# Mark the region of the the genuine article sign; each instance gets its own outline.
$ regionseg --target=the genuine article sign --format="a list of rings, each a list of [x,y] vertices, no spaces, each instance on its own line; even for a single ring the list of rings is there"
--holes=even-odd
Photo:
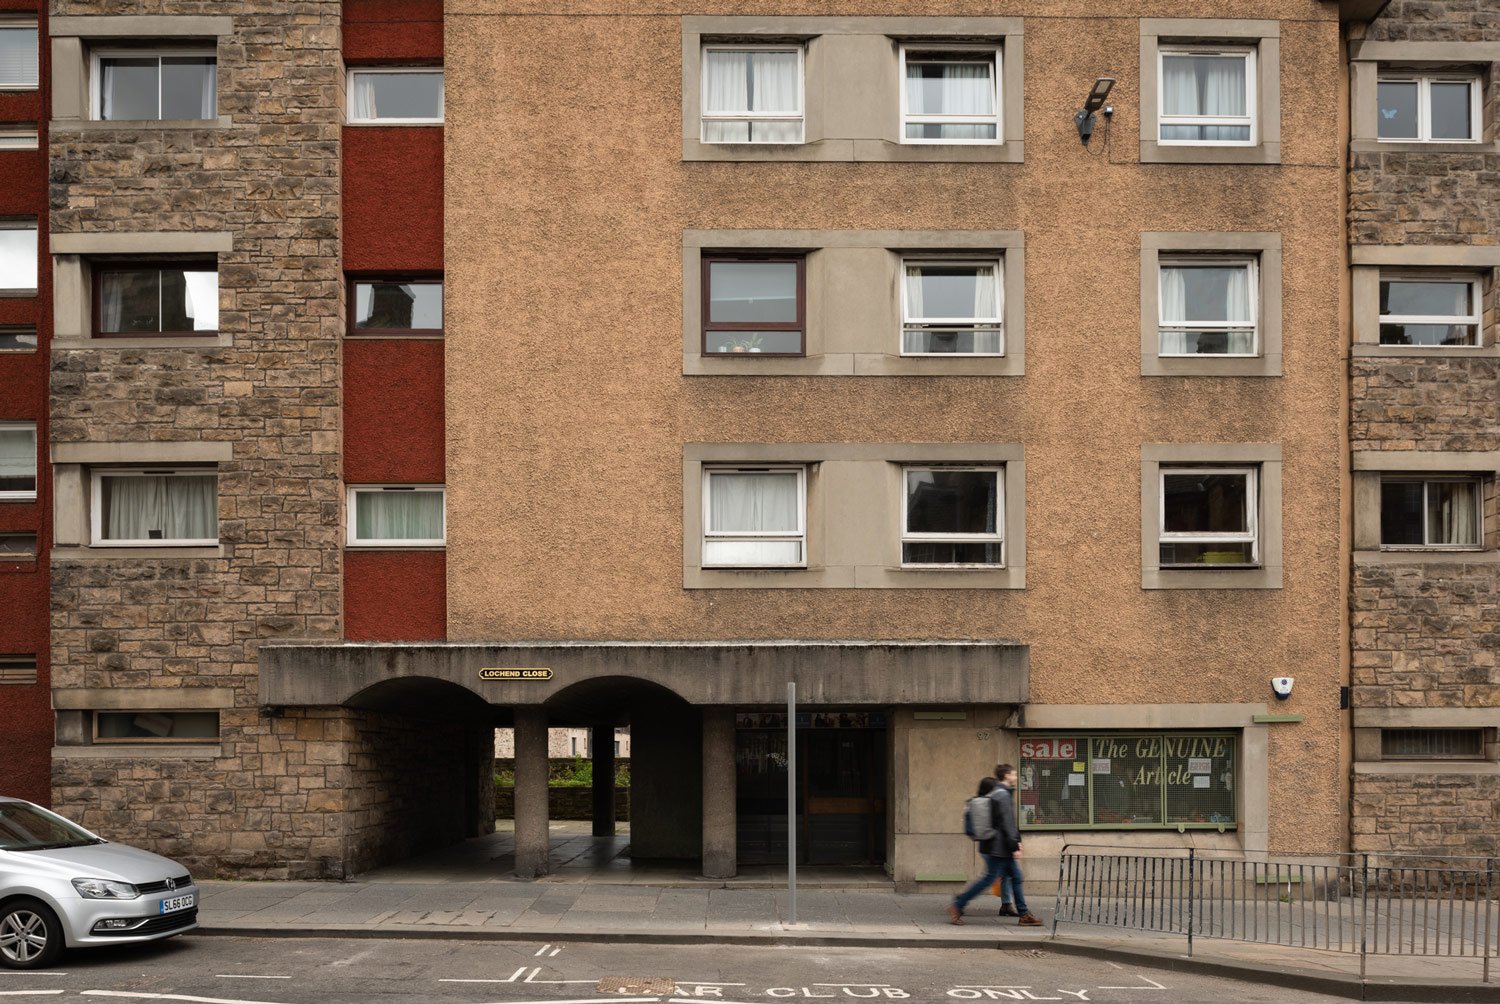
[[[554,672],[549,668],[483,668],[479,670],[479,679],[492,681],[515,680],[551,680]]]

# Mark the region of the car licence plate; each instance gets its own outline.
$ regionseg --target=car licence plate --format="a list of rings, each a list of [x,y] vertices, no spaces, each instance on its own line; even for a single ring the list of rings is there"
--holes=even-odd
[[[185,895],[162,900],[160,906],[160,913],[165,914],[191,908],[195,905],[195,897],[192,893]]]

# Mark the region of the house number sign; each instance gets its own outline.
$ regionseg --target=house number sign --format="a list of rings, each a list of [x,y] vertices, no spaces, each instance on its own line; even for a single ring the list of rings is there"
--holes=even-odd
[[[483,668],[478,671],[480,679],[490,681],[515,680],[551,680],[554,672],[549,668]]]

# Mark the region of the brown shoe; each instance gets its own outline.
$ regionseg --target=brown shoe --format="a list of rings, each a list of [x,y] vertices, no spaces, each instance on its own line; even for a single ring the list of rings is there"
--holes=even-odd
[[[1032,913],[1028,912],[1019,918],[1018,922],[1019,926],[1044,926],[1042,921],[1036,918]]]
[[[999,907],[998,915],[1002,917],[1019,917],[1019,914],[1014,905],[1007,903]]]
[[[947,909],[951,924],[961,926],[965,924],[962,913],[955,904],[949,904]]]

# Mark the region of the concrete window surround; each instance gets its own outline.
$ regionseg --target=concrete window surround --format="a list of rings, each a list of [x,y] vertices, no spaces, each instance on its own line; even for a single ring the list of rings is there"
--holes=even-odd
[[[50,249],[53,256],[53,298],[54,332],[51,347],[54,352],[80,348],[210,348],[233,345],[232,335],[221,333],[205,336],[150,337],[97,339],[93,337],[92,260],[98,257],[112,256],[121,258],[157,255],[184,255],[217,256],[231,252],[233,240],[230,232],[170,232],[53,233],[50,237]]]
[[[1140,18],[1140,130],[1139,151],[1141,163],[1280,164],[1281,158],[1280,111],[1280,24],[1277,20],[1185,18]],[[1256,56],[1256,99],[1254,134],[1258,142],[1245,146],[1199,146],[1158,143],[1158,119],[1160,52],[1163,45],[1199,42],[1255,47]]]
[[[1021,444],[686,444],[683,462],[683,585],[685,589],[724,588],[841,588],[1020,589],[1025,587],[1025,454]],[[704,569],[702,565],[702,470],[706,463],[768,463],[807,464],[806,569]],[[902,466],[914,464],[1004,464],[1005,568],[955,569],[902,567],[900,541]]]
[[[826,161],[1020,163],[1024,153],[1024,60],[1023,19],[1019,17],[885,17],[689,16],[682,18],[682,158],[686,161]],[[802,144],[704,144],[700,140],[701,48],[707,42],[805,43],[805,130]],[[903,144],[900,140],[899,46],[902,42],[991,41],[1001,47],[1001,143],[979,145]]]
[[[1353,475],[1351,484],[1354,560],[1356,564],[1488,564],[1500,562],[1500,553],[1494,549],[1499,528],[1496,524],[1496,481],[1500,474],[1500,451],[1479,452],[1402,451],[1356,451],[1351,455]],[[1381,550],[1381,474],[1428,475],[1474,475],[1480,478],[1480,514],[1483,521],[1480,545],[1475,548],[1407,548]]]
[[[189,558],[218,557],[223,553],[222,545],[196,546],[129,547],[91,546],[91,470],[98,467],[154,465],[223,464],[233,461],[233,444],[212,442],[104,442],[100,443],[53,443],[51,449],[53,468],[54,546],[52,557],[54,561],[106,559]]]
[[[1141,370],[1142,376],[1226,376],[1277,377],[1282,376],[1282,255],[1280,234],[1265,232],[1149,232],[1141,234],[1140,270]],[[1258,353],[1257,357],[1162,357],[1159,353],[1160,288],[1159,259],[1174,252],[1190,254],[1244,254],[1258,260]]]
[[[1245,852],[1264,853],[1268,847],[1269,817],[1269,724],[1253,722],[1254,716],[1267,714],[1266,704],[1238,704],[1059,705],[1030,704],[1021,709],[1017,730],[1146,731],[1240,729],[1238,827],[1233,836]],[[1028,857],[1040,857],[1043,846],[1054,841],[1059,847],[1069,836],[1055,831],[1035,831],[1025,834]],[[1129,832],[1130,839],[1143,835],[1154,844],[1162,840],[1182,842],[1183,846],[1195,845],[1193,841],[1218,834],[1142,832]],[[1089,830],[1091,839],[1100,835],[1097,831]],[[1039,853],[1033,856],[1033,843]]]
[[[1366,245],[1351,247],[1352,355],[1359,357],[1500,357],[1500,340],[1497,336],[1497,313],[1500,309],[1496,270],[1500,268],[1500,247],[1483,246]],[[1428,270],[1434,275],[1469,274],[1481,280],[1482,302],[1479,313],[1479,345],[1446,347],[1381,345],[1379,341],[1379,285],[1382,271],[1410,276]],[[1478,148],[1470,144],[1469,152],[1476,153]]]
[[[80,15],[52,17],[47,26],[51,37],[52,131],[145,129],[166,130],[229,128],[233,121],[223,114],[214,120],[97,121],[90,117],[91,80],[89,50],[94,46],[124,40],[135,42],[158,40],[167,46],[199,41],[213,44],[221,37],[234,35],[234,22],[232,17],[199,15]]]
[[[1142,446],[1141,583],[1142,589],[1282,589],[1282,453],[1278,444],[1189,443],[1185,444],[1146,444]],[[1218,569],[1208,568],[1160,568],[1159,559],[1160,472],[1163,465],[1259,465],[1258,514],[1260,566],[1255,568]]]
[[[1378,78],[1383,69],[1402,69],[1430,72],[1466,68],[1479,70],[1484,90],[1492,94],[1500,84],[1494,64],[1500,63],[1500,42],[1462,41],[1437,42],[1421,41],[1359,41],[1350,43],[1351,153],[1500,154],[1500,135],[1493,121],[1481,123],[1481,142],[1418,142],[1380,141],[1378,134]],[[1492,102],[1481,93],[1481,109],[1492,106]]]
[[[1021,376],[1025,365],[1025,265],[1024,234],[1018,231],[936,231],[688,230],[683,232],[683,374],[688,375]],[[707,250],[753,250],[806,252],[805,358],[758,358],[743,353],[724,358],[702,354],[702,254]],[[979,251],[1002,257],[1004,355],[992,357],[900,356],[901,318],[900,282],[902,254],[972,256]]]

